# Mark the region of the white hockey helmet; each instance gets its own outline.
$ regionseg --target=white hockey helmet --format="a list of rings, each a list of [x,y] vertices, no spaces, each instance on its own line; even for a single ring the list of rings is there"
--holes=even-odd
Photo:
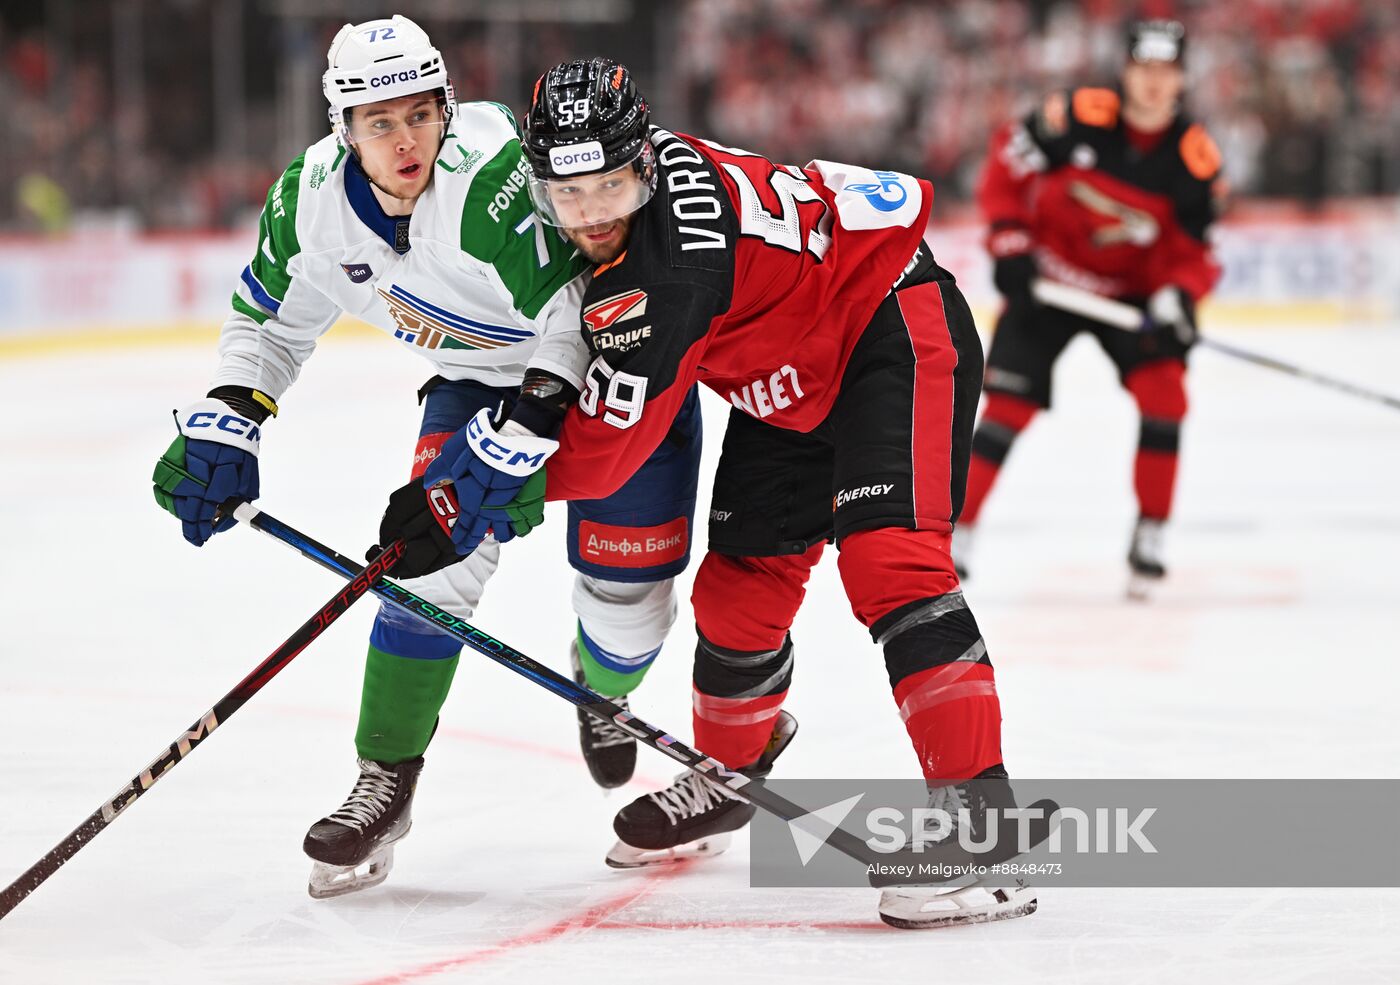
[[[333,130],[344,145],[350,144],[347,130],[349,111],[352,107],[432,90],[441,90],[443,104],[444,132],[456,107],[454,91],[441,54],[432,44],[426,32],[409,18],[396,14],[391,17],[344,25],[337,33],[328,50],[328,68],[323,77],[323,90],[329,103],[328,115]]]

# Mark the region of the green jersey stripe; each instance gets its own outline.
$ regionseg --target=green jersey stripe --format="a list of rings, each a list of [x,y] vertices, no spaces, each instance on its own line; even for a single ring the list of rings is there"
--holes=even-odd
[[[244,300],[239,294],[235,292],[231,303],[234,310],[251,318],[258,324],[263,325],[271,315],[259,307]]]
[[[292,279],[287,265],[301,251],[296,229],[296,209],[299,196],[300,180],[305,154],[296,158],[270,190],[259,223],[259,239],[257,251],[250,266],[253,275],[268,294],[278,301],[284,300]]]
[[[515,307],[527,317],[534,318],[559,289],[587,268],[584,260],[558,230],[542,222],[533,210],[526,185],[526,172],[522,148],[518,140],[510,140],[474,175],[462,212],[461,248],[477,259],[492,265],[511,294]]]

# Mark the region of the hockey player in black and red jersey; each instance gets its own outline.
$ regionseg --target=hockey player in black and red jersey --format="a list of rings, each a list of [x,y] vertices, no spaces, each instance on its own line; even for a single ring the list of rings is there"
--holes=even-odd
[[[1128,554],[1135,594],[1166,574],[1161,555],[1161,535],[1172,508],[1181,425],[1187,410],[1185,383],[1186,355],[1195,338],[1195,306],[1221,276],[1206,237],[1223,187],[1219,152],[1204,128],[1181,113],[1185,30],[1175,21],[1141,21],[1129,26],[1126,59],[1119,90],[1086,88],[1052,93],[1035,113],[995,134],[977,197],[990,226],[988,246],[994,261],[994,280],[1006,300],[988,357],[983,412],[974,437],[965,507],[955,539],[955,558],[965,576],[974,528],[985,499],[1015,439],[1039,410],[1050,406],[1052,367],[1069,341],[1080,331],[1091,332],[1109,355],[1142,414],[1134,475],[1139,514]],[[1061,282],[1143,306],[1156,330],[1133,334],[1038,303],[1031,292],[1036,277]]]
[[[596,264],[581,316],[593,358],[579,402],[555,424],[513,418],[498,430],[480,416],[428,478],[453,482],[462,511],[450,535],[459,550],[470,550],[490,524],[509,522],[523,486],[544,460],[550,499],[597,498],[619,485],[665,438],[691,384],[700,379],[733,404],[713,492],[708,552],[697,575],[692,598],[699,637],[694,670],[694,731],[697,748],[754,777],[765,776],[796,730],[782,706],[793,672],[792,625],[811,570],[832,540],[853,612],[882,647],[893,695],[935,801],[977,809],[1010,801],[1000,742],[1001,712],[989,654],[953,570],[948,543],[962,500],[983,359],[971,315],[959,289],[922,243],[934,190],[908,175],[821,161],[799,168],[649,125],[649,109],[626,69],[605,58],[556,65],[537,82],[523,132],[535,208]],[[747,823],[755,808],[689,771],[668,788],[638,799],[618,813],[611,864],[627,867],[699,850]],[[1034,890],[908,886],[883,890],[879,911],[887,923],[911,928],[1019,916],[1035,910]]]

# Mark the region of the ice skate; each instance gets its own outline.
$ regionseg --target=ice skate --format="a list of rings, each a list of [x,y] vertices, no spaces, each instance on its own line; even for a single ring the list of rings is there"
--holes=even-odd
[[[1038,903],[1034,889],[1018,878],[1012,887],[992,887],[981,884],[974,874],[946,882],[924,885],[895,885],[883,887],[878,907],[881,921],[901,929],[919,929],[994,921],[1028,915],[1036,911]],[[930,843],[936,844],[956,839],[959,824],[966,822],[974,827],[974,841],[982,842],[981,820],[989,809],[1005,810],[1016,805],[1004,768],[994,767],[979,774],[978,782],[948,785],[931,789],[928,807],[945,811],[952,824]]]
[[[411,826],[411,804],[423,759],[419,757],[393,766],[362,759],[358,760],[360,775],[344,804],[336,811],[315,823],[306,834],[303,849],[314,862],[308,886],[308,893],[315,899],[332,898],[372,887],[384,882],[392,868],[394,845],[407,834]]]
[[[635,868],[678,861],[684,858],[719,854],[729,846],[731,834],[751,821],[756,809],[724,786],[706,780],[702,775],[687,770],[668,788],[641,797],[620,810],[613,823],[619,839],[605,860],[613,868]],[[768,775],[775,761],[795,735],[797,724],[795,718],[785,711],[779,713],[772,736],[761,757],[752,765],[739,771],[758,780]]]
[[[878,909],[881,920],[890,926],[902,929],[923,929],[995,921],[1030,915],[1036,911],[1038,903],[1035,891],[1022,880],[1017,880],[1015,887],[993,888],[974,883],[963,886],[951,884],[932,886],[895,886],[882,890]]]
[[[634,774],[636,761],[636,740],[609,720],[600,719],[580,709],[577,711],[579,726],[581,751],[593,780],[604,789],[616,788],[628,782]],[[578,651],[578,644],[576,639],[569,647],[575,682],[587,686]],[[625,711],[629,708],[627,696],[610,699]]]
[[[1161,582],[1166,576],[1166,570],[1162,560],[1162,544],[1165,521],[1140,517],[1134,530],[1128,558],[1130,573],[1128,596],[1136,601],[1149,599],[1153,587]]]

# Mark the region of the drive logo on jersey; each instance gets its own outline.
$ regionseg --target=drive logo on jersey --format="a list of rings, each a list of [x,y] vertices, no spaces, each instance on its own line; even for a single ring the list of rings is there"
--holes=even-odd
[[[643,326],[637,328],[614,331],[606,331],[595,334],[594,339],[595,344],[599,350],[612,350],[618,352],[626,352],[636,348],[651,337],[651,326]]]
[[[342,263],[341,267],[351,282],[358,284],[365,283],[372,275],[372,270],[368,264],[346,264]]]
[[[622,321],[642,316],[646,313],[647,293],[641,290],[632,290],[594,303],[585,308],[582,315],[585,324],[595,335]]]

